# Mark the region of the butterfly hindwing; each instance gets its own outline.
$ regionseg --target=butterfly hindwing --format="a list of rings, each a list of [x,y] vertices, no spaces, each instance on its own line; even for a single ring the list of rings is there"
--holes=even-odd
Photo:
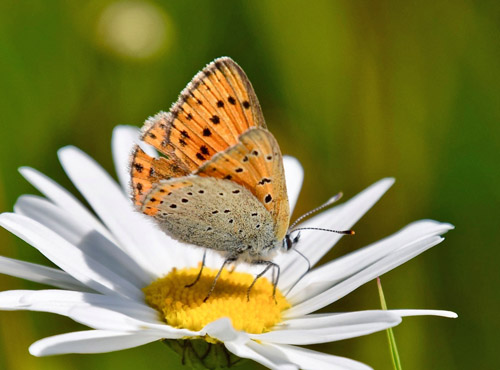
[[[139,206],[143,203],[147,193],[150,191],[154,184],[163,179],[174,177],[184,176],[188,174],[187,170],[182,164],[164,157],[153,158],[148,155],[136,144],[132,153],[130,161],[131,186],[132,190],[132,196],[135,204]]]
[[[273,247],[276,241],[271,215],[263,205],[244,187],[234,182],[210,177],[188,176],[162,181],[154,186],[146,197],[142,211],[155,218],[162,229],[175,239],[193,244],[231,253],[236,256],[244,253],[260,253],[264,249]]]
[[[142,139],[156,148],[165,155],[177,158],[192,172],[215,155],[238,143],[239,136],[252,127],[266,127],[258,100],[251,84],[242,69],[231,58],[223,57],[215,60],[198,73],[182,92],[178,100],[168,113],[161,113],[147,121],[143,133]]]
[[[262,128],[255,128],[249,130],[240,136],[239,142],[225,151],[216,155],[196,172],[198,176],[219,178],[233,181],[248,189],[270,213],[275,225],[275,232],[278,239],[282,239],[288,229],[290,213],[285,180],[282,156],[277,142],[270,132]]]

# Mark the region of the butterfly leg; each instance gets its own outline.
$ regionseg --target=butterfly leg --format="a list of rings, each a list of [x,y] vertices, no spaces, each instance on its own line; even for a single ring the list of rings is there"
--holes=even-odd
[[[203,269],[204,269],[206,256],[206,250],[205,248],[203,255],[201,266],[200,270],[196,278],[192,283],[185,285],[186,288],[192,287],[193,286],[198,282],[201,277]]]
[[[229,270],[228,268],[229,273],[231,274],[235,271],[236,267],[236,263],[234,263],[230,268]]]
[[[259,261],[254,261],[253,264],[258,264],[267,265],[262,272],[261,272],[257,275],[256,276],[252,283],[249,287],[247,291],[247,301],[249,301],[250,292],[253,287],[259,278],[261,277],[272,267],[274,268],[273,273],[272,283],[273,285],[273,297],[277,305],[277,301],[275,296],[276,294],[276,289],[278,282],[280,274],[280,266],[277,264],[271,261],[263,260],[257,260]],[[276,270],[277,271],[277,275],[275,277],[274,271]]]
[[[222,265],[214,279],[214,280],[210,289],[207,295],[204,299],[203,302],[206,302],[212,293],[219,278],[222,271],[227,264],[234,262],[238,259],[234,256],[230,256],[225,259]]]

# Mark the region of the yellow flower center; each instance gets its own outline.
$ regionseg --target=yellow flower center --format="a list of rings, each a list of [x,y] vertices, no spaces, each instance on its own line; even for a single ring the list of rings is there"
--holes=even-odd
[[[276,292],[276,302],[273,296],[273,285],[265,278],[259,278],[250,291],[250,298],[247,302],[247,291],[254,278],[251,274],[223,270],[212,293],[207,301],[203,302],[208,293],[218,271],[205,267],[199,281],[191,287],[185,287],[194,281],[199,272],[198,268],[174,269],[166,276],[158,279],[143,289],[146,297],[146,302],[161,313],[165,322],[173,327],[188,329],[195,331],[200,330],[206,325],[220,318],[226,317],[230,318],[235,329],[251,333],[261,333],[269,331],[273,326],[281,321],[281,312],[291,306],[278,288]]]

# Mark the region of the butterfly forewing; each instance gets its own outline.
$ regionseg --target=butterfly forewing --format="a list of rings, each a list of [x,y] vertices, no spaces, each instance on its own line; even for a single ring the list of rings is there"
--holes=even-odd
[[[201,167],[195,174],[205,177],[212,177],[230,180],[243,186],[251,192],[264,206],[271,213],[275,226],[275,233],[278,239],[283,239],[289,224],[289,206],[286,188],[282,156],[278,144],[273,136],[269,131],[259,128],[249,130],[241,136],[238,143],[224,152],[219,153]]]
[[[265,127],[264,121],[259,103],[250,82],[241,68],[229,58],[225,57],[215,60],[198,73],[182,92],[179,99],[168,113],[161,113],[148,121],[143,132],[143,140],[152,145],[165,155],[178,158],[190,171],[194,171],[217,153],[225,150],[229,147],[238,143],[239,136],[252,127]]]

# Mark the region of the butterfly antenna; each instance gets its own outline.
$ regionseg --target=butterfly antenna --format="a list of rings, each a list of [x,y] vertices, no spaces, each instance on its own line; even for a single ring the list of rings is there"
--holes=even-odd
[[[342,197],[343,194],[344,193],[340,192],[331,198],[326,202],[318,207],[314,208],[313,210],[309,211],[301,216],[293,222],[291,226],[290,225],[289,230],[293,230],[294,226],[298,224],[300,221],[309,216],[329,206],[337,201]]]
[[[296,249],[293,249],[293,251],[294,251],[304,258],[307,262],[308,266],[307,270],[302,274],[288,290],[285,295],[286,297],[290,292],[302,279],[311,269],[311,264],[308,258],[302,253]]]
[[[331,232],[339,234],[348,235],[354,235],[356,231],[352,230],[338,230],[328,229],[313,227],[306,227],[304,228],[299,228],[293,229],[289,232],[292,232],[302,230],[315,230]]]

